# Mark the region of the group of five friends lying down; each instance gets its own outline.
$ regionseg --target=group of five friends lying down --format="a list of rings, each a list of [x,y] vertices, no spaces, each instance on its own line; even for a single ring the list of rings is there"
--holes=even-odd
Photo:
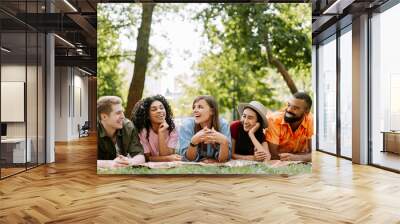
[[[98,136],[98,161],[112,160],[111,167],[125,167],[143,163],[147,161],[159,162],[178,161],[190,161],[210,163],[215,162],[225,162],[231,159],[243,160],[266,161],[273,159],[278,159],[284,161],[311,161],[311,141],[313,133],[313,121],[310,111],[312,104],[311,96],[303,92],[296,92],[288,101],[285,110],[273,113],[269,113],[265,107],[257,101],[239,104],[237,108],[241,119],[229,123],[219,116],[218,105],[216,101],[212,96],[206,95],[199,96],[194,99],[192,106],[192,117],[184,120],[178,131],[174,122],[171,108],[167,100],[161,94],[142,99],[135,106],[131,119],[127,119],[124,114],[121,99],[116,96],[103,96],[98,99],[97,104],[98,120],[97,124]],[[97,165],[103,167],[101,162]]]

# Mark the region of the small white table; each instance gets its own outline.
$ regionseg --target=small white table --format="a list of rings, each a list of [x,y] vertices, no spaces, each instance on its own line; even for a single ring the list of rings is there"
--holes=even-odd
[[[7,138],[5,139],[1,139],[2,148],[3,147],[13,147],[12,150],[12,162],[15,163],[20,163],[31,162],[31,145],[32,143],[30,138],[27,138],[26,141],[28,143],[26,153],[25,152],[25,138]]]

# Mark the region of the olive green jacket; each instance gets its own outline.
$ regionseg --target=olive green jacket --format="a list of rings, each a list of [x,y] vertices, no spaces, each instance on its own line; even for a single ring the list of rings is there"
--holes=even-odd
[[[125,118],[122,129],[117,130],[117,143],[119,148],[122,155],[127,156],[128,152],[131,157],[139,154],[143,154],[143,148],[141,144],[139,139],[137,130],[134,125],[130,120]],[[115,159],[117,155],[116,148],[111,138],[107,136],[105,130],[100,121],[97,122],[98,144],[98,157],[97,155],[98,160],[111,160]]]

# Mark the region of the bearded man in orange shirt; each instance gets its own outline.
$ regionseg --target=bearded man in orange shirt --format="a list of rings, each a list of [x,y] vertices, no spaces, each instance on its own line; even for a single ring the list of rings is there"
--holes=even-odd
[[[285,110],[274,114],[268,117],[268,128],[265,133],[266,137],[272,157],[272,159],[279,159],[283,161],[300,161],[311,162],[311,146],[313,131],[313,122],[312,115],[310,112],[312,104],[311,98],[307,93],[301,92],[297,92],[289,99],[288,104]]]

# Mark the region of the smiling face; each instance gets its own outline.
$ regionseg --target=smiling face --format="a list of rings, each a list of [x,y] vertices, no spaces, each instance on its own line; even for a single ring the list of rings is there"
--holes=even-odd
[[[157,100],[151,103],[149,110],[149,114],[150,122],[156,124],[160,124],[164,122],[166,118],[166,111],[164,105],[159,101]]]
[[[242,121],[244,131],[248,132],[249,130],[255,126],[258,121],[257,117],[257,113],[253,110],[249,108],[245,108],[241,117],[241,123]]]
[[[214,114],[212,109],[207,103],[204,99],[201,99],[199,100],[193,104],[193,114],[195,121],[196,124],[208,124],[212,119],[213,114]]]
[[[285,111],[284,120],[288,123],[293,123],[302,120],[308,111],[306,102],[304,100],[295,98],[291,98],[288,102],[288,103],[287,107]]]
[[[101,121],[103,125],[116,130],[118,129],[122,129],[123,127],[123,122],[125,117],[124,114],[123,109],[121,104],[115,104],[111,106],[112,110],[109,114],[103,113],[101,113]]]

